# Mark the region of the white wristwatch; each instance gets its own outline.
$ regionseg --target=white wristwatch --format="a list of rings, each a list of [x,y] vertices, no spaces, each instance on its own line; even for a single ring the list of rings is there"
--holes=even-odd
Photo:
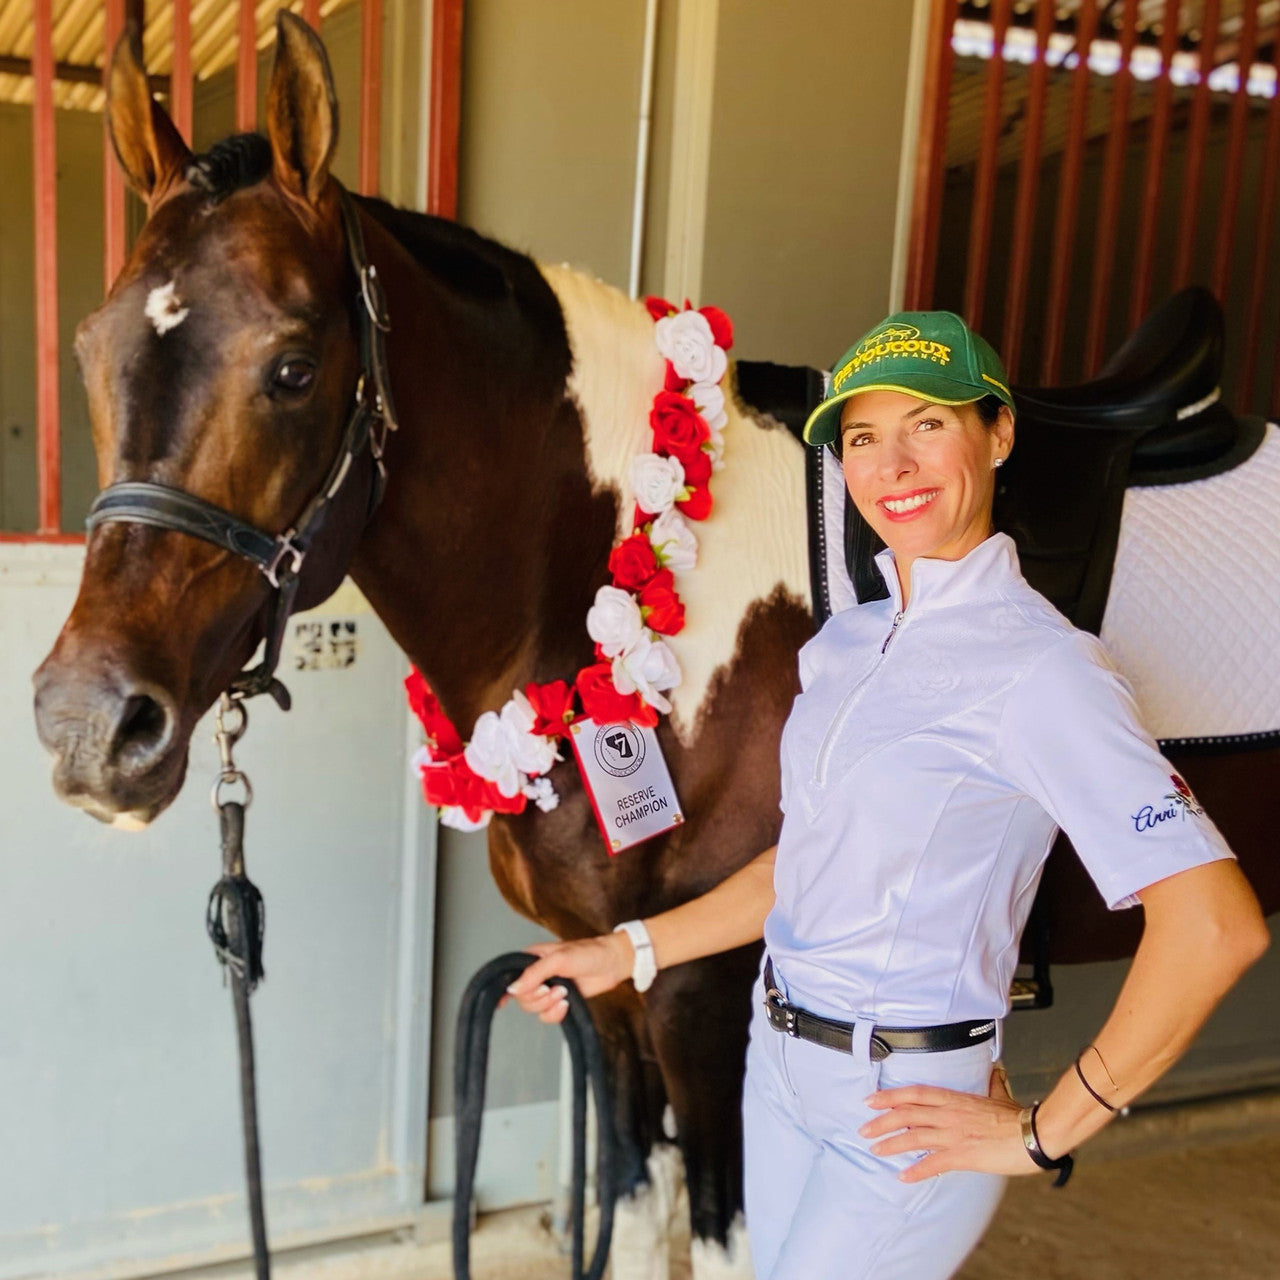
[[[632,979],[637,992],[644,992],[650,987],[657,973],[657,968],[652,941],[643,920],[637,919],[618,924],[612,932],[625,932],[633,945],[634,955]]]

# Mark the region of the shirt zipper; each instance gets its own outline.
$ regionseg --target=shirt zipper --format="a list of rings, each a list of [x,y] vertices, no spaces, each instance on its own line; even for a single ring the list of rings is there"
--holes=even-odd
[[[850,711],[882,664],[888,648],[903,621],[905,611],[898,611],[881,647],[880,656],[872,670],[844,697],[823,739],[815,762],[814,779],[818,786],[825,786],[827,766],[831,749]]]

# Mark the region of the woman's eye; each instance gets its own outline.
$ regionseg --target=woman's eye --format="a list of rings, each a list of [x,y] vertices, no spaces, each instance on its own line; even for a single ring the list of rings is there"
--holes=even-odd
[[[940,428],[942,424],[938,419],[922,419],[917,424],[917,429],[933,429]]]
[[[312,361],[299,357],[291,357],[282,361],[278,366],[273,376],[273,386],[286,392],[297,393],[304,391],[310,387],[314,379],[316,367]]]
[[[860,433],[846,437],[845,448],[861,447],[871,441],[871,436],[867,433]]]

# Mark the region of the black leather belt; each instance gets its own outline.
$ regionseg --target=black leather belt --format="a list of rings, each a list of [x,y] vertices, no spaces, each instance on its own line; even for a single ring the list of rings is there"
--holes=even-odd
[[[894,1052],[919,1053],[951,1051],[989,1040],[995,1036],[997,1023],[989,1020],[960,1022],[933,1026],[908,1028],[875,1026],[870,1037],[870,1057],[878,1062]],[[775,985],[771,959],[765,961],[764,980],[766,988],[765,1007],[770,1024],[778,1031],[845,1053],[852,1054],[854,1025],[812,1014],[789,1003]]]

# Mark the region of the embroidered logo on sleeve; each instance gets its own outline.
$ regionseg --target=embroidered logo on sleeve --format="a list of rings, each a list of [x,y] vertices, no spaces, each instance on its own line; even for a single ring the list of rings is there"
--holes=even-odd
[[[1184,822],[1188,814],[1195,816],[1204,816],[1204,810],[1198,803],[1185,780],[1175,773],[1169,776],[1175,790],[1164,795],[1161,806],[1145,805],[1132,818],[1137,832],[1152,830],[1163,823],[1180,819]]]

